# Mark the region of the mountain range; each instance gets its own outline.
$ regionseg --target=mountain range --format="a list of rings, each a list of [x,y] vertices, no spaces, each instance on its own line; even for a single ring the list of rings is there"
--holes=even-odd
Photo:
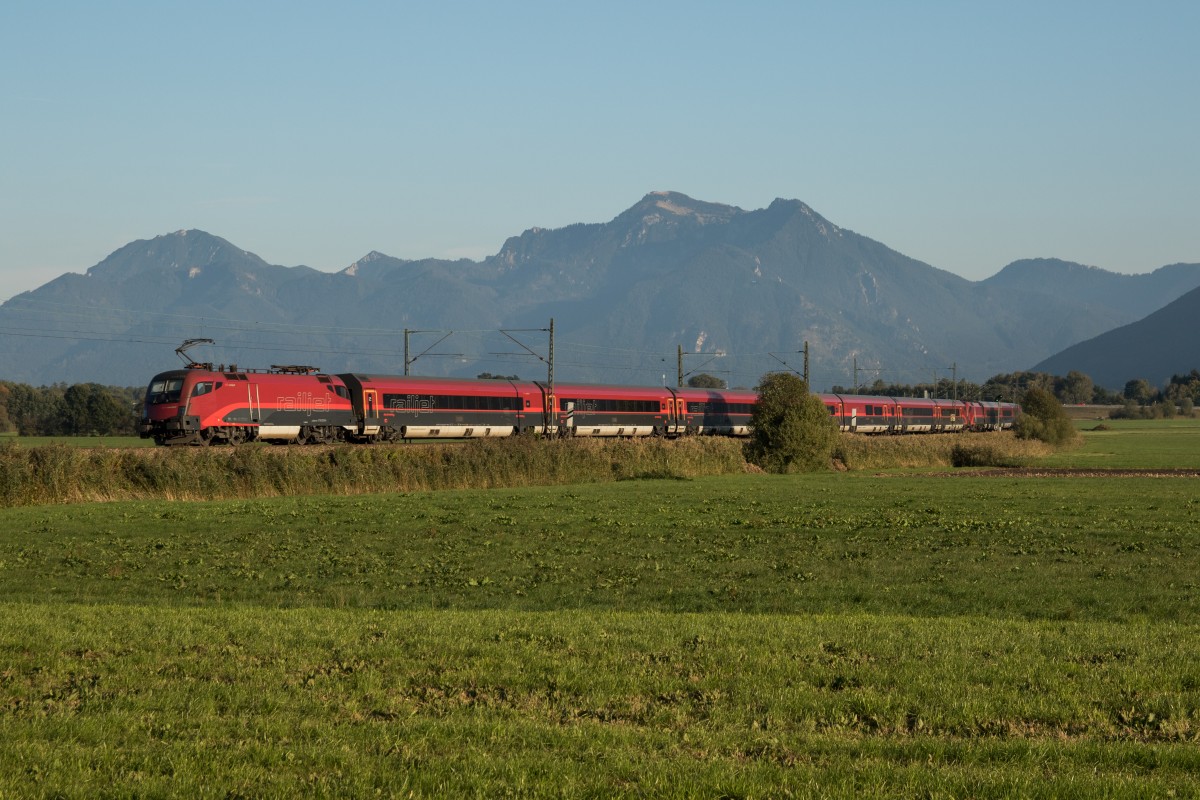
[[[1200,286],[1200,264],[1175,264],[1144,275],[1123,275],[1063,261],[1042,259],[1014,262],[987,280],[974,282],[907,257],[865,236],[840,228],[800,201],[778,199],[765,209],[749,210],[655,191],[608,222],[526,230],[483,261],[403,260],[372,251],[338,273],[274,265],[209,233],[189,229],[127,244],[82,274],[68,273],[0,306],[0,378],[36,384],[91,381],[131,386],[179,363],[171,351],[186,338],[211,337],[217,345],[188,353],[201,360],[261,367],[281,363],[314,364],[328,371],[402,372],[405,328],[414,331],[412,373],[470,375],[486,372],[544,378],[550,346],[544,329],[555,319],[556,378],[621,383],[674,382],[681,349],[685,372],[708,372],[747,387],[771,369],[801,369],[800,352],[807,341],[814,388],[860,381],[917,382],[951,374],[973,380],[1027,368],[1085,340],[1140,320]],[[1124,374],[1108,386],[1146,375]],[[1171,368],[1186,373],[1195,360]]]

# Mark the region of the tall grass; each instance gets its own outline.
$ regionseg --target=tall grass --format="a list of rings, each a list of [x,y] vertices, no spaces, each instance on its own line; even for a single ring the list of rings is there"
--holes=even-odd
[[[933,467],[1014,467],[1025,466],[1053,452],[1053,447],[1036,440],[1019,440],[1011,432],[991,432],[950,435],[874,436],[843,434],[832,456],[847,469],[854,470]]]
[[[740,442],[716,438],[676,440],[544,440],[523,437],[512,440],[414,446],[347,446],[328,448],[292,448],[257,446],[234,448],[169,448],[137,451],[99,448],[73,448],[62,445],[28,448],[7,444],[0,446],[0,503],[1,507],[131,499],[222,499],[313,494],[347,494],[467,488],[487,488],[586,483],[648,477],[687,478],[744,471]]]
[[[58,443],[36,448],[0,443],[0,507],[134,499],[226,499],[317,494],[344,494],[577,484],[641,478],[690,478],[706,475],[736,474],[747,470],[741,441],[717,437],[623,440],[575,439],[551,440],[522,436],[515,439],[398,446],[278,447],[117,449],[72,447]],[[877,437],[842,434],[833,455],[834,465],[851,470],[967,466],[1022,466],[1053,451],[1037,441],[1021,441],[1007,433],[978,434]]]

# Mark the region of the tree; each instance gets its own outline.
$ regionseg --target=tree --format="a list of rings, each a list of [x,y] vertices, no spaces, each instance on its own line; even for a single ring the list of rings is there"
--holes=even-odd
[[[11,391],[7,383],[0,382],[0,432],[7,432],[13,429],[14,425],[10,420],[8,414],[8,407]]]
[[[1021,402],[1022,412],[1015,425],[1015,431],[1018,438],[1025,439],[1037,439],[1053,445],[1067,444],[1075,440],[1077,436],[1074,426],[1056,397],[1048,390],[1037,387],[1032,387],[1026,390]]]
[[[35,388],[25,384],[10,384],[7,402],[7,413],[18,433],[23,436],[57,435],[61,433],[63,414],[63,395],[65,387],[57,384],[53,386]]]
[[[1094,384],[1090,376],[1076,370],[1068,371],[1067,377],[1056,380],[1056,393],[1061,402],[1068,404],[1085,404],[1091,402],[1094,394]]]
[[[764,375],[756,389],[758,396],[751,419],[751,440],[744,446],[747,460],[770,472],[785,473],[812,471],[827,468],[838,437],[838,430],[822,400],[810,392],[806,383],[793,373],[775,372]]]
[[[701,388],[726,389],[726,381],[710,374],[704,373],[699,373],[688,378],[687,385],[693,388]]]
[[[137,420],[133,416],[131,405],[122,402],[104,387],[94,383],[74,384],[64,392],[63,405],[62,433],[69,435],[109,435],[131,433]]]
[[[111,435],[135,433],[137,426],[137,400],[144,390],[140,388],[113,388],[91,383],[68,386],[60,384],[35,388],[25,384],[0,383],[0,430],[14,428],[23,436],[80,435],[96,434]]]
[[[1126,383],[1124,389],[1124,394],[1125,398],[1136,401],[1139,405],[1144,405],[1148,403],[1153,393],[1153,391],[1148,381],[1144,379],[1133,379]]]

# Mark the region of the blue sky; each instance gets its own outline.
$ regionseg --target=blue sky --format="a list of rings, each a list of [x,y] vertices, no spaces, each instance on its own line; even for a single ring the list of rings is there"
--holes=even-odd
[[[800,199],[834,222],[940,268],[980,280],[1020,257],[1059,257],[1130,274],[1200,257],[1200,100],[1200,4],[1192,2],[913,3],[701,2],[574,3],[40,2],[9,0],[0,13],[0,299],[35,287],[66,271],[82,272],[125,243],[185,228],[202,228],[274,263],[337,271],[373,249],[401,258],[485,256],[527,228],[608,221],[652,190],[674,190],[708,201],[761,209],[777,197]]]

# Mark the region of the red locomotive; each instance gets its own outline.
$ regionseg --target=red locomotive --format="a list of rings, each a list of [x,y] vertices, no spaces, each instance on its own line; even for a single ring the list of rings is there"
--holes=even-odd
[[[157,444],[234,444],[255,440],[295,443],[370,442],[433,438],[501,438],[522,433],[595,437],[679,436],[696,434],[747,436],[756,393],[744,390],[557,384],[553,387],[537,381],[488,380],[322,373],[311,367],[275,367],[269,372],[193,364],[156,375],[148,385],[140,431],[143,438],[153,438]],[[1014,404],[873,396],[820,394],[840,430],[863,433],[928,433],[1011,428],[1018,410]]]

